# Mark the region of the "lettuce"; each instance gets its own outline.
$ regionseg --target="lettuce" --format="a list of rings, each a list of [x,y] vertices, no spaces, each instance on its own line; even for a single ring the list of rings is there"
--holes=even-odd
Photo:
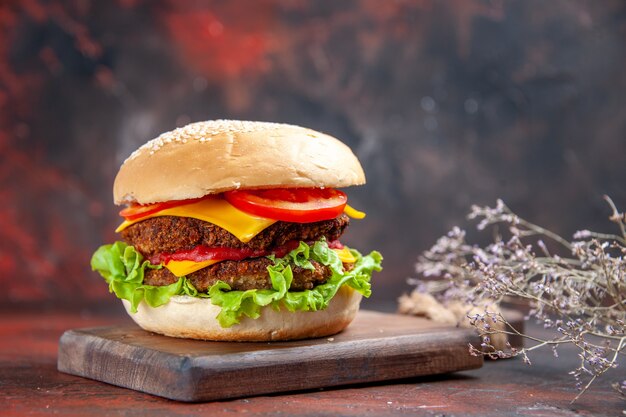
[[[159,269],[163,266],[151,265],[148,260],[143,261],[143,256],[132,247],[122,242],[115,242],[114,244],[101,246],[93,255],[91,261],[92,270],[99,272],[109,285],[109,291],[116,294],[117,298],[128,300],[131,305],[131,311],[135,313],[139,304],[144,300],[150,307],[156,307],[166,304],[173,295],[186,294],[194,296],[201,296],[186,278],[182,277],[175,283],[165,286],[152,286],[143,284],[145,268]]]
[[[267,266],[273,289],[233,291],[227,283],[219,280],[204,293],[199,292],[186,277],[180,277],[178,281],[168,286],[153,286],[142,284],[146,268],[159,269],[161,265],[153,265],[131,246],[122,242],[101,246],[94,254],[91,261],[92,270],[99,272],[109,285],[109,290],[119,298],[129,301],[131,305],[131,312],[136,312],[139,304],[144,300],[150,307],[156,307],[166,304],[173,295],[186,295],[196,297],[209,298],[213,304],[222,307],[217,319],[222,327],[229,327],[240,322],[243,317],[258,318],[262,307],[270,306],[278,311],[282,306],[291,312],[324,310],[342,285],[347,285],[367,297],[371,295],[370,280],[372,272],[381,270],[382,255],[374,250],[368,256],[362,256],[358,251],[351,249],[351,253],[357,259],[352,269],[344,273],[342,263],[335,251],[329,248],[325,240],[320,240],[311,246],[301,241],[298,247],[282,258],[267,257],[273,261],[273,265]],[[332,273],[327,282],[310,290],[293,292],[289,291],[293,278],[291,264],[307,269],[315,269],[311,261],[315,261],[329,267]]]

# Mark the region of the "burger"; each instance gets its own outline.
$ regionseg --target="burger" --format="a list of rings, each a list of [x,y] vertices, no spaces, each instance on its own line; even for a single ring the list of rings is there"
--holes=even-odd
[[[331,136],[293,125],[262,122],[217,120],[194,123],[163,134],[140,147],[126,159],[115,178],[113,194],[115,204],[126,206],[120,211],[122,222],[116,231],[122,240],[99,248],[92,257],[91,267],[100,273],[136,323],[145,330],[175,337],[222,341],[269,341],[321,337],[341,332],[355,317],[362,296],[369,297],[371,273],[381,270],[382,255],[374,250],[365,257],[339,240],[352,219],[362,219],[365,214],[348,205],[346,194],[337,188],[366,183],[362,167],[350,148]]]

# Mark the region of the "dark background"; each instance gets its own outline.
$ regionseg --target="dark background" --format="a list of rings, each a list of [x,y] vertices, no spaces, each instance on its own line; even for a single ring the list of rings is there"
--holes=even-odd
[[[626,170],[626,3],[622,1],[379,1],[140,1],[0,1],[0,285],[0,305],[11,308],[120,308],[100,277],[89,270],[89,257],[98,245],[116,240],[113,231],[119,220],[112,199],[112,182],[120,164],[133,149],[162,132],[192,121],[220,118],[278,121],[302,125],[337,136],[350,145],[361,160],[368,178],[367,186],[348,190],[352,206],[368,211],[366,220],[353,222],[344,241],[362,250],[379,249],[385,256],[385,270],[375,277],[371,307],[390,308],[404,290],[417,255],[455,224],[469,226],[464,217],[472,203],[493,204],[499,196],[519,214],[569,237],[577,229],[611,230],[602,194],[610,194],[619,206],[626,206],[623,187]]]

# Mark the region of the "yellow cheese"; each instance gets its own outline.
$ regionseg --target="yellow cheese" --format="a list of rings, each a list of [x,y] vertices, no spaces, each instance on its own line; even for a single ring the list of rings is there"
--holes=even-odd
[[[366,217],[366,213],[357,210],[350,206],[346,204],[344,211],[345,214],[352,218],[358,219],[362,219]]]
[[[333,249],[337,254],[340,260],[344,263],[354,263],[356,262],[356,258],[355,258],[347,247],[342,248],[344,249]]]
[[[207,198],[194,203],[174,207],[163,210],[134,221],[125,221],[115,230],[118,232],[139,221],[154,217],[163,216],[167,216],[190,217],[209,222],[218,226],[230,232],[244,243],[248,242],[259,233],[276,222],[275,220],[265,218],[251,215],[237,209],[231,205],[223,198],[215,197],[217,198]]]
[[[220,260],[211,260],[199,262],[195,262],[190,260],[177,261],[171,260],[164,266],[177,277],[184,276],[216,263],[220,262]]]

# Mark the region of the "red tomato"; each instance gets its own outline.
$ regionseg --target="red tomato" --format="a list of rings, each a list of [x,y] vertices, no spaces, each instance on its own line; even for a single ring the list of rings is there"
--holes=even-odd
[[[200,200],[201,198],[196,199],[178,200],[143,205],[139,204],[134,204],[120,211],[119,215],[130,221],[138,220],[151,214],[170,208],[177,206],[189,204]]]
[[[226,200],[232,205],[238,209],[253,215],[283,221],[301,223],[307,223],[331,219],[336,217],[342,213],[347,201],[346,193],[330,188],[323,189],[315,188],[293,188],[291,189],[247,190],[237,190],[224,193]]]

